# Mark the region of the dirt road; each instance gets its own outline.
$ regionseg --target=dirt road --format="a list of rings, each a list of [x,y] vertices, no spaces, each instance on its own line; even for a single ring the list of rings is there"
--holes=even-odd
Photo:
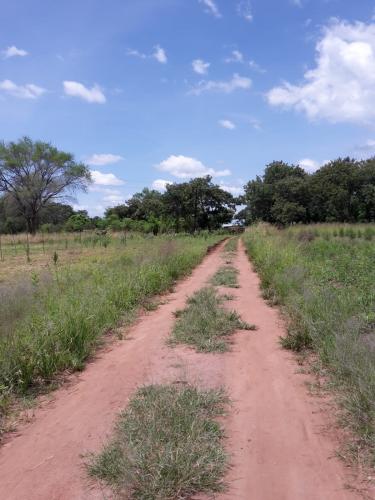
[[[235,334],[231,352],[222,354],[198,354],[187,348],[170,348],[164,343],[174,323],[173,311],[183,307],[187,296],[203,286],[222,263],[220,247],[211,253],[189,278],[177,285],[175,292],[167,296],[167,301],[156,310],[143,316],[130,330],[125,340],[116,342],[98,356],[74,382],[56,392],[52,401],[36,411],[35,419],[0,449],[0,500],[88,500],[108,498],[96,485],[90,484],[84,471],[82,454],[98,450],[106,440],[118,411],[123,408],[136,388],[146,383],[165,382],[183,379],[207,387],[225,386],[233,402],[228,416],[224,422],[233,465],[228,476],[229,490],[221,499],[264,500],[347,500],[359,497],[344,488],[347,479],[345,467],[334,456],[335,444],[323,430],[327,426],[326,414],[319,409],[320,400],[310,396],[304,383],[306,377],[296,373],[297,366],[293,356],[279,348],[278,337],[284,333],[277,310],[269,307],[260,297],[258,277],[251,269],[241,243],[234,265],[238,268],[240,288],[234,290],[235,299],[229,305],[238,310],[243,319],[258,326],[255,332],[242,331]]]

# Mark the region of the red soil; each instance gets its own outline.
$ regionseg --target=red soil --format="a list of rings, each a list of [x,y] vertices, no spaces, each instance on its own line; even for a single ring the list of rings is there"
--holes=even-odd
[[[203,286],[222,263],[219,247],[211,253],[189,278],[177,285],[176,289],[156,311],[144,315],[129,331],[125,340],[116,342],[98,356],[74,382],[55,392],[53,401],[40,407],[31,423],[19,429],[19,433],[0,449],[0,500],[90,500],[109,497],[87,479],[82,454],[99,450],[109,435],[118,412],[125,407],[129,398],[138,387],[144,384],[186,380],[204,387],[215,387],[224,385],[233,402],[224,424],[228,438],[227,445],[232,458],[232,465],[227,478],[229,486],[228,492],[219,498],[226,499],[259,500],[351,500],[359,496],[345,488],[348,471],[335,457],[335,441],[324,431],[331,419],[321,409],[321,400],[310,396],[305,385],[306,376],[298,374],[294,357],[280,348],[278,339],[283,333],[283,326],[276,309],[271,308],[260,298],[258,277],[251,269],[241,243],[235,264],[239,271],[239,289],[229,291],[236,297],[227,305],[236,309],[244,320],[257,325],[258,331],[243,331],[235,333],[231,352],[223,354],[199,354],[188,348],[168,348],[165,343],[174,323],[173,311],[183,307],[187,296]]]

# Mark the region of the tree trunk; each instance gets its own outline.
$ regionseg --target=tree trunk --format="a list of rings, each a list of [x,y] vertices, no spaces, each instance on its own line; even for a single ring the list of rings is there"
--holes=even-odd
[[[35,235],[37,230],[37,217],[36,215],[32,215],[32,216],[26,218],[28,234]]]

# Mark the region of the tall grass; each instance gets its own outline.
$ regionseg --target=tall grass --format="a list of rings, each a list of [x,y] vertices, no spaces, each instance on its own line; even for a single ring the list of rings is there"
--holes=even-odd
[[[282,341],[284,346],[298,351],[307,348],[315,350],[334,381],[347,411],[348,421],[359,437],[358,446],[367,448],[375,462],[375,245],[367,238],[353,238],[349,236],[348,229],[357,234],[357,226],[297,227],[280,231],[264,224],[249,229],[244,238],[249,254],[260,274],[265,297],[274,303],[281,303],[290,319],[288,333]],[[336,230],[337,237],[326,237]]]
[[[110,258],[89,261],[61,267],[57,264],[45,275],[32,274],[29,282],[25,281],[17,287],[10,287],[0,290],[2,295],[0,325],[0,408],[11,394],[21,393],[49,382],[61,371],[82,369],[87,359],[100,340],[101,335],[121,320],[130,322],[137,307],[143,304],[150,296],[168,290],[178,278],[187,274],[198,264],[205,254],[208,247],[219,240],[219,236],[187,237],[176,239],[164,237],[150,239],[147,243],[142,239],[136,239],[121,251],[114,252]]]

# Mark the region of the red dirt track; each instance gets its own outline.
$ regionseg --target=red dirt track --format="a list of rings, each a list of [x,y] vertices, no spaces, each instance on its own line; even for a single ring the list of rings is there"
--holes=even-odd
[[[325,430],[330,421],[320,407],[322,401],[309,395],[305,382],[309,378],[296,372],[298,367],[292,355],[280,348],[278,339],[283,333],[283,326],[277,310],[268,306],[260,296],[258,277],[252,270],[241,242],[234,264],[238,268],[240,289],[229,290],[236,298],[227,305],[239,312],[243,320],[258,325],[257,331],[239,331],[234,336],[231,352],[220,354],[199,354],[188,348],[169,348],[165,342],[174,324],[173,310],[183,308],[187,296],[202,287],[222,263],[221,246],[212,251],[190,277],[177,285],[175,291],[166,297],[167,301],[155,311],[144,315],[130,329],[125,340],[114,342],[110,348],[102,351],[72,383],[55,392],[53,400],[38,409],[32,422],[19,428],[18,434],[0,449],[0,500],[88,500],[109,498],[107,494],[87,479],[82,454],[100,449],[110,433],[116,416],[138,387],[145,384],[186,380],[204,387],[224,386],[233,402],[223,422],[228,437],[226,444],[231,457],[232,466],[227,477],[228,492],[217,497],[223,500],[347,500],[360,498],[346,488],[348,470],[335,456],[335,442]]]

